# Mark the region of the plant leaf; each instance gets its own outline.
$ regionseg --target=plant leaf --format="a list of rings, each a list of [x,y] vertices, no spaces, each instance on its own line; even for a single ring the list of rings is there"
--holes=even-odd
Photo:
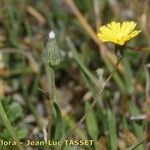
[[[90,136],[95,140],[97,140],[98,136],[98,127],[94,112],[93,110],[89,112],[88,111],[90,107],[90,105],[88,101],[86,101],[85,104],[85,110],[86,112],[84,113],[87,113],[86,122],[87,129]]]

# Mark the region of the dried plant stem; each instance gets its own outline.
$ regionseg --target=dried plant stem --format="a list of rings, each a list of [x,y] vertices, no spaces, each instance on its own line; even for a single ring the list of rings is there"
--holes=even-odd
[[[48,119],[49,123],[48,124],[48,141],[51,137],[51,133],[52,119],[53,105],[55,97],[55,75],[54,68],[50,66],[48,65],[50,64],[45,64],[45,66],[48,82],[49,97],[46,107],[47,107]]]
[[[18,139],[13,127],[12,126],[7,116],[2,104],[1,99],[0,101],[0,116],[4,124],[4,125],[7,129],[13,139],[17,144],[16,147],[17,145],[18,150],[24,150],[23,146],[21,145],[19,140]]]
[[[92,111],[94,107],[98,101],[100,96],[98,95],[102,95],[101,94],[108,83],[112,77],[113,75],[116,71],[120,62],[122,57],[119,58],[121,59],[118,59],[114,68],[104,83],[101,87],[101,88],[97,93],[97,95],[95,99],[92,103],[89,109],[88,110],[79,121],[74,127],[74,128],[70,130],[68,134],[66,135],[62,141],[62,147],[60,149],[62,150],[63,145],[65,140],[69,138],[77,128],[81,126],[82,122],[83,123],[87,116],[90,111]]]
[[[100,26],[101,26],[102,22],[100,14],[100,7],[99,0],[94,0],[93,3],[94,12],[95,16],[95,22],[96,30],[97,32]]]

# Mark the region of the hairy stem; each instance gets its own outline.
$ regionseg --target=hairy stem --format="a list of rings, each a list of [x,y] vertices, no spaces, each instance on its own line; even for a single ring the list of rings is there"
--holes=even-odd
[[[55,97],[55,75],[54,68],[50,66],[48,65],[50,64],[45,64],[45,66],[48,82],[49,98],[47,102],[47,106],[46,104],[47,110],[49,123],[48,124],[48,141],[51,137],[51,133],[52,119],[53,105]]]

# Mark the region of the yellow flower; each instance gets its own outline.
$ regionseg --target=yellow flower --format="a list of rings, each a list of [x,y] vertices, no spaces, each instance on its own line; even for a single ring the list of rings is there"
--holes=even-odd
[[[142,31],[134,30],[136,26],[136,23],[133,21],[126,21],[122,23],[122,24],[118,22],[112,21],[112,22],[108,24],[105,26],[101,26],[99,29],[99,33],[97,35],[100,40],[102,40],[102,42],[112,42],[119,45],[123,45],[128,41],[139,34],[139,32],[140,32]]]

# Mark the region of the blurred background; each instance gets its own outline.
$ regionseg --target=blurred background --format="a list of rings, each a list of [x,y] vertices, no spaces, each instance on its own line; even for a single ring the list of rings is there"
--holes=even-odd
[[[9,120],[14,128],[16,135],[21,141],[32,140],[44,140],[44,135],[43,130],[45,131],[48,125],[46,101],[44,93],[48,92],[47,87],[47,79],[45,70],[41,59],[41,55],[44,50],[48,37],[48,33],[52,30],[55,32],[58,45],[63,56],[63,60],[61,64],[55,68],[56,95],[57,95],[56,105],[53,111],[53,119],[51,140],[61,140],[63,136],[67,134],[88,110],[92,101],[96,98],[96,92],[99,88],[95,85],[95,81],[100,87],[113,69],[117,59],[114,53],[114,45],[101,43],[97,38],[96,34],[100,26],[108,23],[112,21],[119,21],[134,20],[137,24],[137,29],[142,32],[135,38],[127,43],[127,51],[119,66],[117,71],[105,88],[93,110],[89,112],[86,119],[81,125],[81,127],[74,131],[70,138],[73,139],[92,139],[95,141],[93,146],[67,146],[62,149],[67,150],[82,150],[86,149],[91,150],[124,150],[129,147],[139,145],[136,150],[148,150],[150,147],[150,142],[148,137],[150,133],[150,59],[150,0],[69,0],[0,0],[0,99]],[[0,140],[12,140],[12,137],[1,120],[0,125]],[[31,146],[23,145],[26,150],[41,150],[46,148],[41,146]],[[11,146],[6,146],[0,145],[1,149],[18,149]],[[58,149],[55,146],[51,149]]]

